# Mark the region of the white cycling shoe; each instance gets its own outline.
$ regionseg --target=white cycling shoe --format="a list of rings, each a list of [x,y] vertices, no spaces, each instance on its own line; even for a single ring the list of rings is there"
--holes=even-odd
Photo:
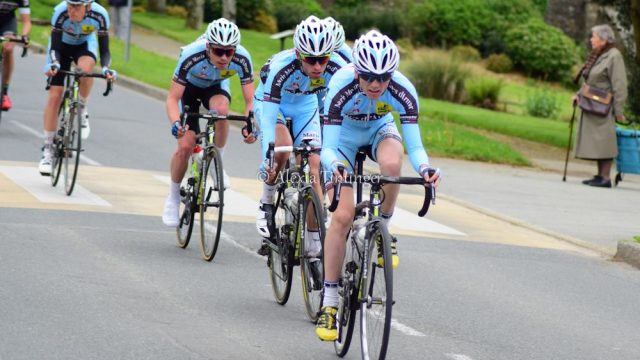
[[[91,130],[90,128],[89,119],[89,115],[85,107],[82,111],[81,116],[81,128],[82,128],[81,132],[81,136],[82,140],[86,140],[89,136]]]
[[[167,226],[172,227],[176,227],[180,224],[179,215],[179,207],[180,201],[179,197],[174,200],[170,194],[166,200],[162,217],[163,223]]]
[[[315,232],[307,230],[305,230],[305,249],[307,256],[312,257],[316,257],[321,254],[322,249],[321,242],[319,236],[319,232]]]

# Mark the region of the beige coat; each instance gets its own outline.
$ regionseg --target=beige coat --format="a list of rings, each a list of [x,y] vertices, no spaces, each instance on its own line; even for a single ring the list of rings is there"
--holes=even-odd
[[[585,159],[608,159],[615,158],[618,153],[615,129],[615,115],[623,115],[624,106],[627,96],[627,85],[625,65],[621,54],[615,47],[600,56],[592,68],[586,81],[588,85],[609,91],[613,94],[613,106],[608,116],[601,116],[581,111],[581,115],[577,128],[575,157]]]

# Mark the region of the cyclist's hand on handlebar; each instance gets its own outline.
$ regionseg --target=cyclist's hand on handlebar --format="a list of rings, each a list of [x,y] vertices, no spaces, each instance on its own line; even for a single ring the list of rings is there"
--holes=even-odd
[[[53,62],[55,63],[49,63],[46,68],[48,69],[45,74],[49,77],[55,76],[60,68],[60,64],[57,62]]]
[[[347,177],[347,171],[345,167],[342,163],[336,161],[332,166],[333,174],[334,178],[334,182],[338,182],[341,181]]]
[[[114,81],[117,77],[117,72],[114,70],[107,67],[103,67],[102,69],[102,73],[106,78],[106,80],[110,81]]]
[[[173,136],[177,139],[179,139],[184,136],[184,135],[189,128],[189,125],[185,125],[185,127],[182,127],[179,120],[176,121],[172,123],[171,132]]]
[[[422,166],[421,173],[425,181],[426,182],[433,185],[435,187],[437,187],[441,179],[442,174],[440,168],[434,168],[428,165],[423,167]]]
[[[21,39],[24,43],[24,45],[23,46],[28,48],[29,46],[29,36],[27,35],[23,35],[22,34]]]
[[[244,140],[243,141],[248,144],[253,144],[257,139],[255,135],[253,133],[249,134],[248,135],[248,130],[246,126],[242,128],[242,134],[244,138]]]

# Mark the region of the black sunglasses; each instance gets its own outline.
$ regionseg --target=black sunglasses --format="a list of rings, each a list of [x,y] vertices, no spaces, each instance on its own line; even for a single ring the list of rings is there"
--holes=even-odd
[[[232,57],[235,52],[235,49],[231,48],[229,49],[214,47],[209,47],[210,51],[215,55],[219,57],[222,57],[226,55],[228,58]]]
[[[314,65],[318,63],[321,65],[325,65],[329,61],[330,57],[330,55],[320,56],[306,56],[302,54],[300,54],[300,56],[301,60],[310,65]]]
[[[366,73],[358,73],[359,77],[365,81],[369,83],[376,81],[383,83],[390,80],[393,74],[391,73],[378,74]]]

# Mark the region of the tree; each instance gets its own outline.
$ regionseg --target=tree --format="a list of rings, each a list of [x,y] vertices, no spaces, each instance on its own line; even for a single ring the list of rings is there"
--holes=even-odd
[[[147,4],[148,11],[160,13],[165,13],[166,7],[166,0],[148,0],[148,6]]]
[[[189,28],[196,29],[196,30],[200,28],[202,24],[204,16],[204,0],[187,0],[186,5],[188,14],[186,20],[186,26]]]
[[[234,0],[222,0],[222,16],[230,21],[234,23],[236,22],[236,1]]]

